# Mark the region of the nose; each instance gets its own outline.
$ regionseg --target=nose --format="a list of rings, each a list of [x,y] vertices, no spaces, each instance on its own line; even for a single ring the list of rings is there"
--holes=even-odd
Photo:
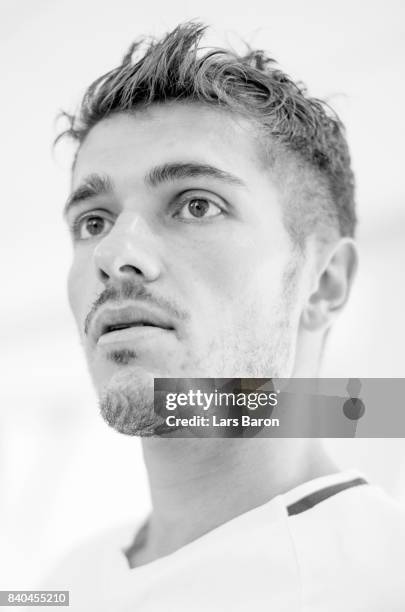
[[[121,214],[110,231],[97,245],[93,255],[98,277],[104,283],[111,281],[121,281],[131,276],[135,277],[145,282],[152,282],[160,276],[160,269],[156,239],[147,222],[138,214],[126,212]]]

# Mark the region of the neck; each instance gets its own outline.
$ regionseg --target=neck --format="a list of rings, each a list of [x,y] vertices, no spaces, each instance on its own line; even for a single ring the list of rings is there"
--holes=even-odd
[[[152,513],[149,520],[146,541],[142,550],[132,558],[132,566],[143,564],[170,553],[239,515],[265,503],[280,494],[311,479],[338,471],[336,467],[327,456],[317,440],[299,439],[176,439],[148,438],[143,441],[144,456],[150,484],[152,503]]]

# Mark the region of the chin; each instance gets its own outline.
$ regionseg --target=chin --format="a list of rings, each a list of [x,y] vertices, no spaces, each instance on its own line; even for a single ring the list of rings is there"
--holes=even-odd
[[[163,420],[154,412],[154,375],[139,367],[126,367],[114,372],[106,383],[98,387],[99,405],[101,414],[107,424],[122,434],[133,436],[155,436]]]

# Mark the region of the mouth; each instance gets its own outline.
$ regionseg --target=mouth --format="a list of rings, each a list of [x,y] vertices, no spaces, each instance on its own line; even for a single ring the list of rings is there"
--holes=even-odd
[[[149,333],[174,331],[175,327],[165,314],[144,305],[136,305],[123,308],[107,309],[102,312],[97,316],[91,333],[92,339],[95,344],[103,344],[112,341],[116,341],[139,338]]]
[[[162,328],[159,326],[146,321],[142,321],[138,322],[120,323],[108,325],[103,326],[103,328],[101,332],[100,337],[106,334],[116,331],[124,330],[136,327],[151,327],[163,329],[170,329],[168,328]]]

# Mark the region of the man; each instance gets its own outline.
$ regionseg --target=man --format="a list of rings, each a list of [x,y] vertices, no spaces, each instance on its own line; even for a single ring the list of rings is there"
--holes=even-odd
[[[88,88],[77,115],[71,117],[67,132],[78,144],[72,171],[72,191],[64,211],[74,244],[74,257],[69,279],[69,297],[105,421],[122,434],[141,436],[153,503],[152,513],[142,526],[129,525],[103,535],[74,552],[47,582],[47,588],[70,589],[73,610],[233,610],[368,610],[404,610],[405,599],[399,562],[404,552],[404,515],[385,495],[355,472],[340,473],[315,438],[176,438],[159,434],[162,418],[153,408],[153,383],[156,378],[280,378],[317,377],[326,334],[347,301],[356,267],[354,184],[343,126],[335,115],[287,77],[263,52],[250,50],[243,57],[226,50],[200,48],[204,27],[188,22],[156,42],[133,44],[120,66],[98,79]]]

